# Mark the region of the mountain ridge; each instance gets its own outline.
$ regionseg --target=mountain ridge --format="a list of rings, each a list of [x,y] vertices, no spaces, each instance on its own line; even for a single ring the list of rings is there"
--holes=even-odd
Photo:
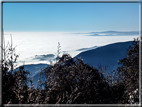
[[[114,70],[118,69],[116,68],[119,67],[118,62],[118,60],[123,59],[125,56],[126,58],[127,52],[127,48],[128,50],[129,46],[132,46],[132,41],[129,41],[125,42],[119,42],[111,44],[110,44],[96,48],[96,49],[89,50],[82,52],[73,58],[80,58],[80,56],[83,60],[85,64],[86,63],[90,65],[90,66],[97,67],[98,64],[101,64],[103,66],[108,66],[108,68],[106,72],[109,73],[113,70]]]

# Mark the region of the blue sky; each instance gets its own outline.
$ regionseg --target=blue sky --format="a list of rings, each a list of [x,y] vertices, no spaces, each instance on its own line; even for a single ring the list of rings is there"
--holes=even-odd
[[[29,32],[29,31],[33,32],[37,31],[38,32],[47,32],[45,31],[54,32],[82,32],[103,31],[113,30],[118,31],[138,31],[139,29],[139,3],[4,3],[3,6],[3,25],[4,31],[8,31],[21,32],[19,31]]]

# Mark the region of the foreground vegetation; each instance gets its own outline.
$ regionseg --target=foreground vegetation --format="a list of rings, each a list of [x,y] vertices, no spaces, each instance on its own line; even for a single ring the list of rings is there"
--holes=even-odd
[[[113,71],[109,76],[103,75],[104,69],[100,65],[99,69],[91,67],[83,62],[83,60],[79,59],[73,59],[69,54],[65,54],[61,57],[59,59],[55,64],[53,64],[49,67],[45,68],[41,70],[37,88],[35,90],[32,82],[32,78],[28,78],[28,75],[30,75],[30,71],[25,71],[24,66],[21,66],[18,71],[14,71],[14,64],[19,56],[15,54],[15,48],[12,47],[12,44],[8,46],[3,48],[2,72],[2,103],[5,104],[128,104],[139,103],[139,40],[138,39],[133,41],[133,47],[129,47],[128,51],[127,56],[119,61],[120,66],[117,71]],[[29,86],[26,84],[30,81],[31,85]],[[41,77],[45,79],[45,81],[41,81]],[[44,87],[44,89],[41,88]]]

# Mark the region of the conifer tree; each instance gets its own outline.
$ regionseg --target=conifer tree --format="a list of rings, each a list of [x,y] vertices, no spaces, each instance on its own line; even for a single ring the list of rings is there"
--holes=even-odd
[[[123,98],[125,98],[127,103],[128,103],[129,96],[129,92],[130,93],[135,90],[138,89],[139,89],[139,41],[141,41],[137,38],[136,40],[135,38],[132,44],[133,44],[132,48],[130,45],[127,53],[127,56],[119,61],[119,64],[121,64],[121,67],[118,68],[118,72],[121,74],[121,78],[123,81],[123,85],[125,86],[125,90]],[[136,101],[134,102],[140,102],[138,101],[139,99],[139,93],[137,93],[137,95],[136,95],[134,100]]]

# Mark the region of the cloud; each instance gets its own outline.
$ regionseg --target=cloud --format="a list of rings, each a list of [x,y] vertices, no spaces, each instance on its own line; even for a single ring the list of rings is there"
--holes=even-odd
[[[45,55],[35,55],[35,58],[33,58],[41,61],[44,61],[54,59],[55,55],[53,54],[49,54]]]

